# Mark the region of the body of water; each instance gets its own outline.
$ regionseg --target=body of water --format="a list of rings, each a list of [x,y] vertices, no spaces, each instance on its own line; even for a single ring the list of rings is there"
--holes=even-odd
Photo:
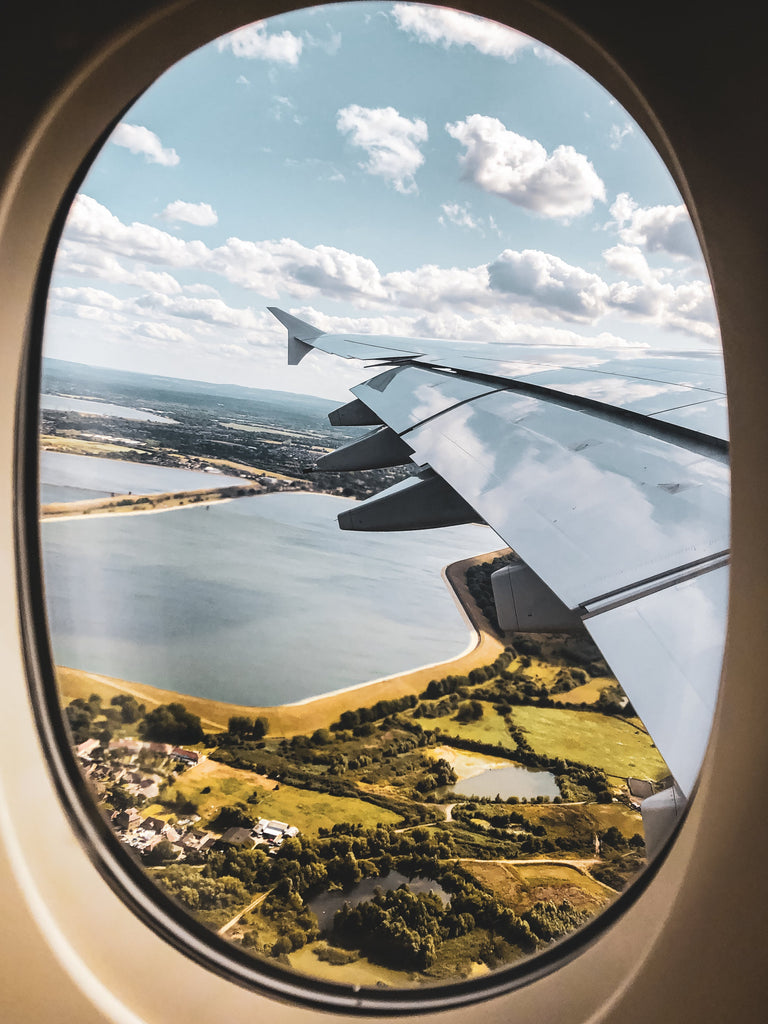
[[[385,891],[397,888],[406,883],[413,893],[427,893],[432,892],[440,896],[444,904],[450,902],[450,895],[435,881],[422,878],[409,879],[405,876],[396,872],[391,872],[385,877],[365,878],[345,891],[336,890],[323,893],[309,900],[308,905],[317,917],[321,931],[332,926],[334,914],[347,903],[352,906],[370,899],[378,887]]]
[[[436,790],[436,794],[443,799],[448,798],[452,793],[467,798],[495,797],[498,795],[503,799],[514,797],[531,799],[538,796],[545,796],[551,799],[561,795],[555,779],[551,772],[532,770],[516,765],[489,769],[473,777],[464,779],[453,785]]]
[[[294,702],[456,656],[466,649],[472,635],[440,573],[444,564],[501,546],[495,534],[481,526],[452,527],[444,530],[375,534],[340,531],[335,517],[353,503],[326,495],[286,493],[238,499],[228,503],[150,514],[49,521],[42,526],[46,597],[54,660],[60,664],[224,701],[267,706]],[[49,502],[56,500],[56,488],[100,484],[102,492],[172,490],[221,482],[224,477],[113,461],[44,453],[42,476]]]
[[[243,484],[243,479],[214,472],[196,471],[104,458],[49,451],[41,451],[40,456],[40,491],[42,503],[63,502],[108,496],[115,493],[143,494],[221,486],[229,484]]]
[[[167,417],[137,409],[98,401],[43,393],[40,398],[41,408],[50,410],[69,411],[86,414],[118,417],[130,420],[169,424],[175,421]]]

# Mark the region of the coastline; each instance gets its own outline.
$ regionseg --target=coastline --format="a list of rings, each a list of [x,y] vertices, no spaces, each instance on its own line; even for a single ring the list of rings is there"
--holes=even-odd
[[[494,660],[504,650],[504,643],[492,633],[485,617],[466,588],[463,575],[470,565],[490,560],[509,549],[503,548],[452,563],[444,567],[442,574],[464,618],[475,634],[465,651],[451,659],[418,667],[401,674],[385,677],[282,705],[266,706],[234,704],[209,698],[191,696],[178,692],[61,666],[56,669],[62,701],[96,692],[109,696],[128,692],[141,702],[156,704],[183,702],[189,711],[200,716],[204,725],[225,731],[229,717],[236,715],[266,716],[270,723],[269,734],[285,736],[308,733],[337,721],[343,711],[373,704],[378,700],[395,698],[423,691],[431,679],[450,674],[465,674]]]
[[[289,493],[293,495],[325,493],[305,490],[265,490],[260,483],[245,482],[241,485],[229,485],[217,488],[132,495],[135,500],[126,503],[127,496],[123,495],[107,498],[86,499],[81,501],[51,503],[41,506],[41,522],[66,521],[116,516],[144,515],[205,506],[233,501],[241,497],[250,497],[280,493]]]

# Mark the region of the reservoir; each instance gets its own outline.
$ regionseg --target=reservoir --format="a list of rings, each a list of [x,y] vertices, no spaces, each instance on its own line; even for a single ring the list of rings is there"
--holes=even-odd
[[[443,530],[375,534],[340,531],[335,517],[353,503],[327,495],[286,492],[158,513],[48,521],[41,527],[48,620],[55,663],[228,702],[268,706],[299,701],[456,656],[465,650],[473,637],[440,573],[443,565],[501,546],[497,536],[482,526],[451,527]],[[141,493],[213,485],[226,481],[225,476],[45,452],[41,465],[44,501],[62,500],[60,488],[106,493],[123,489]]]

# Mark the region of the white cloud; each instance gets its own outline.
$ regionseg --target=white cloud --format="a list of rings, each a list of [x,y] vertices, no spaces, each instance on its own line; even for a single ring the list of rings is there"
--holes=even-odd
[[[269,298],[277,298],[282,289],[299,298],[309,297],[320,291],[330,298],[384,299],[386,295],[378,269],[373,261],[337,248],[323,245],[309,248],[294,240],[288,239],[255,242],[233,238],[211,252],[205,263],[205,268],[222,275],[231,282],[259,292]]]
[[[426,123],[419,119],[410,120],[391,107],[374,109],[352,105],[337,111],[337,128],[341,133],[350,135],[350,143],[365,150],[368,155],[368,161],[360,166],[370,174],[383,177],[402,194],[417,191],[413,176],[425,159],[419,148],[419,144],[428,141],[428,131]]]
[[[464,227],[475,230],[481,230],[479,223],[473,218],[469,211],[468,206],[457,203],[447,203],[441,205],[442,213],[438,220],[442,224],[451,223],[457,226]]]
[[[218,40],[217,45],[220,52],[229,48],[235,56],[250,59],[257,59],[297,65],[303,49],[303,39],[286,30],[280,33],[268,33],[265,21],[259,21],[238,30]]]
[[[274,96],[272,100],[272,104],[270,112],[272,117],[277,121],[281,121],[288,117],[294,123],[298,125],[303,124],[303,118],[296,114],[295,109],[295,105],[289,97],[283,96]]]
[[[139,308],[160,311],[166,314],[219,326],[254,329],[262,325],[263,317],[250,308],[233,308],[219,298],[198,298],[183,296],[170,297],[157,295],[146,295],[137,300],[136,304]]]
[[[415,36],[419,41],[432,44],[441,44],[446,48],[453,46],[469,46],[486,55],[512,59],[523,49],[533,46],[532,39],[510,28],[483,18],[449,9],[415,4],[396,3],[391,11],[398,28]]]
[[[193,343],[195,339],[191,333],[169,324],[157,322],[146,321],[133,325],[133,333],[161,342],[182,343]]]
[[[465,268],[450,267],[446,268],[433,265],[424,265],[414,270],[391,272],[382,279],[392,302],[402,303],[407,307],[425,310],[433,310],[453,306],[459,306],[472,309],[481,308],[497,300],[488,292],[488,269],[484,266]]]
[[[123,223],[104,206],[88,196],[80,193],[74,202],[67,219],[65,235],[66,240],[96,244],[103,253],[177,267],[188,267],[200,264],[209,251],[201,241],[184,241],[156,227],[138,222],[127,225]]]
[[[144,126],[120,122],[109,139],[114,144],[127,149],[134,154],[142,154],[147,162],[159,164],[165,166],[177,166],[181,160],[174,148],[165,148],[156,134]]]
[[[166,206],[160,215],[162,219],[172,222],[185,222],[197,226],[212,226],[218,222],[218,216],[209,203],[192,203],[181,200],[175,200]]]
[[[465,152],[459,158],[463,179],[473,182],[487,192],[498,195],[517,205],[548,217],[567,219],[589,212],[596,200],[605,201],[605,187],[590,161],[571,146],[560,145],[549,155],[539,141],[528,139],[509,130],[496,118],[473,113],[463,121],[445,125],[448,133],[465,147]]]
[[[610,305],[613,309],[662,326],[711,339],[718,337],[716,313],[711,289],[706,282],[696,281],[675,286],[671,284],[652,279],[638,284],[620,282],[610,286]]]
[[[114,283],[134,285],[167,294],[173,294],[181,292],[181,286],[171,274],[165,271],[150,271],[142,263],[136,263],[129,269],[113,255],[100,249],[89,242],[70,241],[65,238],[58,250],[56,260],[57,271],[84,276],[89,276]]]
[[[624,139],[633,133],[634,129],[631,123],[627,122],[622,126],[612,123],[609,133],[609,143],[611,148],[615,150],[619,149]]]
[[[626,193],[620,193],[609,210],[615,226],[622,241],[630,245],[639,246],[647,252],[665,252],[675,256],[683,256],[695,259],[701,257],[698,242],[687,210],[684,205],[674,206],[670,205],[642,208]]]
[[[646,281],[657,275],[652,272],[642,251],[637,246],[617,245],[603,252],[603,257],[607,265],[616,272],[637,280]]]
[[[51,289],[51,296],[58,300],[76,304],[82,304],[112,310],[120,310],[123,302],[109,292],[91,287],[82,287],[78,288],[63,286],[59,286]]]
[[[571,265],[553,255],[535,250],[514,251],[505,249],[488,268],[489,284],[493,291],[516,296],[541,311],[556,312],[567,320],[593,322],[605,313],[609,289],[605,282],[597,275]]]

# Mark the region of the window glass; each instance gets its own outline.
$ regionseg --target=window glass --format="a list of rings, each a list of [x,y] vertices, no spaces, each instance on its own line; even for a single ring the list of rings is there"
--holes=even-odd
[[[184,914],[259,962],[350,987],[402,989],[482,979],[550,949],[614,904],[665,842],[692,793],[714,706],[724,632],[728,497],[724,386],[713,298],[690,218],[661,159],[626,112],[584,72],[540,43],[498,24],[440,7],[369,2],[318,7],[247,26],[200,49],[169,70],[125,115],[94,162],[70,211],[56,258],[45,329],[40,422],[41,532],[48,622],[63,717],[88,791],[122,847]],[[368,500],[386,489],[391,498],[382,515]],[[356,385],[357,405],[329,421]],[[335,456],[375,429],[376,440]]]

